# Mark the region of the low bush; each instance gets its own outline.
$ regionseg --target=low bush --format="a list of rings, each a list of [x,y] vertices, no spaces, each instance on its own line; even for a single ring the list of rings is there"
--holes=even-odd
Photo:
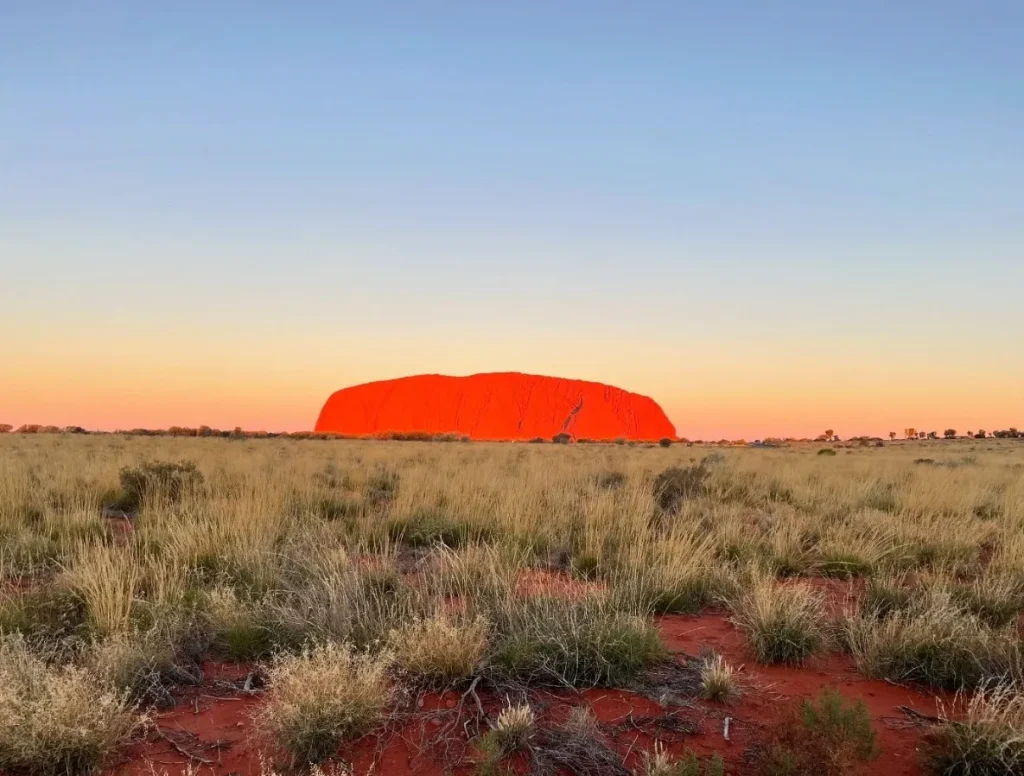
[[[947,594],[904,611],[895,611],[881,621],[869,611],[848,619],[844,628],[844,640],[857,662],[859,670],[867,676],[899,682],[915,682],[948,690],[973,689],[996,676],[1018,681],[1024,674],[1024,662],[1016,636],[1010,628],[992,629],[978,618],[955,604]]]
[[[688,750],[681,758],[673,758],[660,743],[655,746],[654,751],[644,753],[642,769],[639,773],[643,776],[724,776],[724,762],[720,756],[716,754],[706,760],[702,766],[700,758],[693,752]]]
[[[701,694],[705,699],[715,702],[726,703],[735,699],[740,694],[734,671],[721,655],[716,656],[706,659],[701,667]]]
[[[479,739],[478,746],[482,759],[478,772],[487,776],[520,772],[517,768],[503,766],[502,760],[512,755],[528,767],[529,773],[551,776],[562,774],[569,776],[624,776],[628,773],[621,763],[621,756],[615,751],[609,738],[603,735],[595,718],[587,706],[578,706],[571,709],[564,722],[557,724],[539,721],[527,704],[515,706],[508,705],[501,712],[489,731]]]
[[[388,536],[393,540],[411,547],[427,547],[437,544],[442,544],[450,548],[457,549],[468,543],[470,539],[483,540],[491,538],[491,532],[482,526],[475,526],[452,518],[445,512],[439,509],[420,508],[407,517],[394,519],[388,525]]]
[[[496,774],[502,759],[527,747],[534,732],[537,723],[536,716],[530,706],[526,703],[518,705],[507,705],[498,715],[490,730],[478,741],[478,748],[483,756],[480,771],[485,774]]]
[[[934,773],[952,776],[999,776],[1024,773],[1024,697],[1016,687],[1001,686],[987,692],[976,692],[968,703],[965,713],[959,718],[937,727],[928,738],[926,748],[928,763]]]
[[[0,770],[38,774],[74,774],[91,772],[98,768],[110,754],[127,743],[143,722],[143,718],[137,714],[127,695],[102,678],[82,668],[70,666],[55,667],[32,653],[24,640],[18,637],[1,637],[0,642]]]
[[[391,631],[388,638],[388,645],[394,656],[396,666],[418,682],[440,688],[472,676],[479,670],[488,645],[489,623],[480,617],[463,623],[447,614],[436,614],[428,618],[417,618]]]
[[[0,634],[20,634],[33,644],[53,646],[69,639],[86,636],[86,609],[80,597],[71,591],[60,587],[22,591],[0,592]]]
[[[656,502],[662,511],[671,513],[678,512],[684,501],[705,495],[706,489],[706,482],[709,472],[704,460],[697,464],[685,467],[672,467],[661,472],[655,479],[653,486],[653,494]]]
[[[844,776],[862,771],[863,763],[876,757],[879,751],[869,712],[861,700],[848,705],[836,690],[826,690],[817,701],[806,700],[797,708],[782,717],[769,733],[760,756],[756,772],[762,776]]]
[[[137,467],[123,467],[120,472],[121,491],[118,497],[106,506],[123,511],[133,513],[138,511],[146,499],[154,499],[165,502],[179,503],[186,494],[194,492],[203,485],[204,479],[195,462],[185,461],[177,463],[154,461],[144,463]]]
[[[610,470],[599,473],[595,478],[596,483],[598,487],[607,490],[616,490],[622,488],[626,483],[628,478],[625,472],[614,470]]]
[[[400,476],[398,472],[385,469],[378,469],[366,481],[363,492],[365,503],[373,509],[381,509],[390,505],[397,496],[400,482]]]
[[[751,587],[734,602],[734,622],[744,632],[757,659],[763,663],[797,663],[819,651],[826,644],[826,634],[822,618],[824,603],[822,596],[805,585],[779,585],[769,578],[762,578],[754,581]]]
[[[372,731],[382,722],[392,693],[387,679],[389,661],[387,655],[375,656],[356,653],[350,646],[327,643],[306,648],[298,655],[278,655],[268,672],[268,690],[265,703],[257,714],[257,725],[283,751],[290,755],[293,767],[320,762],[332,755],[343,742],[356,739]]]
[[[601,598],[588,598],[573,602],[545,597],[519,599],[497,615],[490,659],[490,669],[502,676],[533,684],[568,687],[621,686],[630,682],[646,667],[664,658],[666,654],[657,630],[650,620],[616,610]]]
[[[828,456],[833,457],[837,455],[836,449],[830,448],[822,448],[817,451],[817,456]]]

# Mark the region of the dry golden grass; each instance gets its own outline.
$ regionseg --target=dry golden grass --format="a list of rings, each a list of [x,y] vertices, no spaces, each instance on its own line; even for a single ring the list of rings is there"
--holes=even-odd
[[[283,751],[289,754],[296,765],[321,762],[332,754],[343,741],[358,738],[374,729],[382,720],[390,701],[390,689],[387,676],[390,661],[386,655],[374,656],[356,653],[349,645],[324,644],[304,649],[299,655],[279,655],[269,672],[269,691],[266,703],[260,708],[257,723]]]
[[[1,637],[0,642],[0,770],[53,774],[89,771],[101,764],[110,752],[125,744],[144,721],[135,711],[126,694],[102,677],[85,669],[72,666],[54,667],[33,653],[23,640],[16,637]]]
[[[388,638],[389,647],[394,656],[396,665],[410,676],[434,686],[444,686],[453,682],[471,677],[478,671],[488,646],[489,622],[481,617],[461,622],[450,614],[438,613],[428,618],[415,619],[392,630]]]
[[[798,660],[836,639],[869,675],[965,690],[1023,678],[1020,641],[1013,627],[1024,604],[1024,443],[1013,440],[939,441],[838,449],[836,456],[818,456],[814,445],[764,449],[687,446],[463,444],[271,439],[255,440],[57,435],[0,437],[0,632],[13,636],[86,680],[139,692],[139,677],[172,676],[202,650],[238,659],[277,656],[278,741],[300,759],[316,756],[339,737],[356,735],[382,710],[359,692],[335,702],[315,695],[322,682],[304,684],[315,661],[386,693],[384,653],[415,681],[441,682],[488,675],[546,684],[588,686],[625,683],[663,655],[651,616],[727,605],[762,660]],[[103,504],[130,502],[121,489],[146,462],[194,463],[197,474],[181,492],[147,487],[131,526],[101,517]],[[868,577],[865,605],[836,622],[826,620],[821,594],[804,583],[812,577]],[[586,595],[568,600],[546,590],[523,590],[524,571],[535,574],[551,568],[588,584]],[[4,652],[2,672],[22,658]]]

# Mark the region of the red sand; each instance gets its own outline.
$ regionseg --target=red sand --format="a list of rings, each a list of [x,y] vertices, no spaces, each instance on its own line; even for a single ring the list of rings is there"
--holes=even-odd
[[[763,722],[774,718],[787,701],[818,697],[825,688],[833,688],[850,700],[863,700],[871,715],[877,732],[882,755],[865,767],[864,773],[900,775],[922,774],[917,750],[922,730],[912,725],[896,707],[908,706],[927,715],[936,715],[938,699],[951,708],[953,697],[867,679],[858,674],[850,657],[836,653],[810,660],[800,667],[758,665],[746,650],[741,635],[730,622],[727,614],[705,613],[696,617],[677,615],[658,618],[665,645],[672,651],[695,655],[703,649],[711,649],[721,654],[735,668],[740,669],[747,689],[739,703],[729,708],[727,713],[733,717],[734,746],[740,750],[754,738]]]
[[[700,724],[700,733],[683,737],[667,735],[666,749],[679,755],[688,748],[703,756],[719,753],[725,760],[728,774],[750,773],[751,765],[744,759],[749,747],[761,738],[766,725],[803,697],[816,697],[831,686],[850,699],[862,699],[872,715],[881,748],[881,757],[865,765],[863,774],[921,775],[918,748],[923,728],[912,726],[896,707],[906,705],[925,714],[936,714],[936,695],[859,677],[848,657],[832,653],[797,667],[757,665],[745,650],[741,637],[723,613],[706,613],[699,616],[672,615],[658,618],[658,625],[669,650],[694,656],[708,647],[722,654],[740,673],[746,691],[738,702],[727,706],[701,702],[699,708],[678,708],[679,717]],[[261,702],[260,696],[216,696],[219,680],[242,680],[253,667],[208,663],[203,687],[185,691],[175,709],[158,714],[155,721],[161,731],[184,742],[184,747],[214,762],[199,768],[201,774],[259,776],[261,750],[270,765],[274,759],[268,742],[257,738],[250,718]],[[464,766],[448,772],[438,751],[424,744],[453,718],[460,694],[454,691],[441,696],[431,694],[384,738],[372,736],[341,749],[338,757],[354,766],[354,774],[472,774],[474,754],[459,723],[451,735],[455,752],[466,754]],[[650,719],[674,711],[637,694],[618,690],[595,689],[582,692],[537,693],[533,702],[539,714],[558,720],[571,705],[589,704],[629,768],[635,768],[654,744]],[[154,733],[128,751],[125,761],[108,770],[109,776],[152,776],[151,765],[158,773],[185,774],[188,760],[164,738]],[[494,716],[504,700],[481,694],[487,714]],[[722,737],[723,719],[730,716],[730,742]],[[952,700],[947,694],[941,698],[949,706]]]
[[[675,439],[675,429],[657,403],[647,397],[599,383],[516,373],[490,373],[461,377],[422,375],[364,384],[339,390],[328,398],[317,421],[314,431],[365,436],[397,432],[454,433],[480,440],[526,440],[539,437],[548,440],[562,432],[578,439],[611,440],[618,438],[652,441],[667,437]]]

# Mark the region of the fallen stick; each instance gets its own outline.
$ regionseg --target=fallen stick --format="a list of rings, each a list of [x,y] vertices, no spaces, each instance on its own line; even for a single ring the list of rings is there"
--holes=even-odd
[[[928,722],[934,724],[943,724],[947,721],[939,717],[924,714],[910,707],[903,705],[895,707],[900,711],[907,716],[919,721]]]
[[[214,764],[214,761],[205,758],[195,753],[188,750],[178,743],[157,726],[156,731],[158,736],[170,744],[176,751],[190,759],[203,764],[210,765]]]

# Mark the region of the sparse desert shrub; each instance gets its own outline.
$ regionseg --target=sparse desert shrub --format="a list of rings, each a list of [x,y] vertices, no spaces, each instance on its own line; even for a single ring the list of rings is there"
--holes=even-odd
[[[824,603],[822,596],[805,585],[778,585],[769,578],[759,578],[733,603],[734,622],[745,634],[758,660],[763,663],[797,663],[819,651],[826,643],[826,633],[821,619]]]
[[[490,666],[499,675],[534,684],[569,687],[620,686],[635,678],[645,667],[664,658],[666,653],[653,623],[641,617],[618,611],[602,599],[593,597],[571,602],[545,597],[532,597],[516,601],[496,615]]]
[[[204,604],[204,624],[210,635],[212,649],[218,654],[232,660],[253,660],[269,656],[282,639],[268,624],[263,602],[244,600],[233,587],[225,585],[218,585],[207,592]]]
[[[861,611],[879,619],[886,617],[895,612],[908,609],[911,605],[915,598],[915,591],[910,585],[905,575],[901,574],[874,575],[869,578],[861,604]]]
[[[644,753],[642,769],[642,776],[724,776],[724,763],[721,757],[716,754],[706,760],[702,768],[701,761],[695,753],[689,750],[680,758],[674,758],[659,741],[652,751]]]
[[[178,668],[179,650],[178,638],[180,634],[163,627],[156,627],[143,631],[119,632],[91,645],[85,666],[94,674],[134,699],[146,702],[173,702],[166,688],[170,683],[180,683],[186,674]]]
[[[388,657],[356,653],[350,646],[327,643],[306,648],[298,655],[279,655],[268,672],[268,691],[265,703],[256,716],[258,725],[281,750],[289,754],[294,766],[320,762],[332,755],[344,741],[356,739],[370,732],[381,723],[391,695],[387,677]]]
[[[1024,697],[1018,688],[1004,685],[987,692],[979,691],[972,696],[962,717],[949,721],[933,730],[928,739],[927,754],[930,767],[934,773],[952,776],[1000,776],[1024,773]]]
[[[133,612],[142,577],[141,561],[134,552],[126,548],[97,544],[80,546],[66,573],[68,585],[84,600],[90,625],[97,634],[102,635],[131,629]]]
[[[607,490],[616,490],[622,488],[626,483],[628,478],[625,472],[614,470],[610,470],[601,473],[596,476],[596,483],[598,487]]]
[[[371,508],[380,509],[389,506],[397,495],[400,482],[400,476],[398,472],[384,469],[379,469],[367,479],[364,489],[364,500]]]
[[[202,486],[204,479],[195,462],[183,461],[178,463],[157,461],[143,463],[137,467],[123,467],[120,473],[121,494],[109,507],[127,512],[137,512],[142,506],[145,500],[152,499],[174,503],[180,502],[184,496]]]
[[[397,667],[420,682],[439,687],[473,676],[479,669],[488,645],[489,623],[481,617],[461,623],[451,615],[439,613],[429,618],[416,619],[393,630],[389,633],[388,643]]]
[[[697,498],[703,496],[706,490],[706,481],[709,473],[704,461],[697,464],[685,467],[672,467],[661,472],[654,481],[653,492],[656,503],[665,512],[677,512],[685,500]]]
[[[837,455],[836,449],[830,448],[822,448],[817,451],[817,456],[826,456],[833,457]]]
[[[513,705],[509,701],[498,715],[490,730],[479,739],[477,747],[483,757],[478,770],[484,776],[495,776],[502,772],[500,768],[502,759],[527,747],[535,731],[536,716],[528,703]]]
[[[953,600],[978,617],[987,625],[997,628],[1012,624],[1024,605],[1024,593],[1020,580],[1010,575],[988,573],[968,583],[957,585],[952,588]]]
[[[309,513],[318,518],[327,521],[339,521],[348,520],[358,517],[362,511],[361,505],[355,500],[339,498],[322,497],[313,501],[308,508]]]
[[[879,751],[869,712],[861,700],[848,705],[836,690],[825,690],[817,702],[805,699],[799,707],[783,717],[769,732],[763,750],[759,754],[757,772],[763,776],[841,776],[861,772],[864,762],[875,758]]]
[[[388,535],[393,540],[411,547],[428,547],[439,543],[455,550],[468,543],[470,539],[485,540],[491,537],[491,531],[485,526],[475,526],[460,520],[453,519],[448,513],[440,509],[420,508],[407,517],[393,519],[388,525]]]
[[[704,698],[711,701],[725,703],[734,699],[740,694],[733,668],[727,663],[720,654],[706,659],[701,667],[701,693]]]
[[[142,721],[125,694],[106,681],[84,669],[71,666],[55,667],[33,654],[23,639],[16,637],[0,637],[0,770],[41,774],[73,774],[93,771],[114,751],[128,742]]]
[[[563,432],[554,435],[551,441],[556,444],[568,444],[571,440],[571,435]]]
[[[29,643],[51,646],[55,646],[70,639],[84,637],[86,629],[86,612],[84,604],[80,597],[63,587],[53,587],[23,591],[0,591],[0,638],[5,634],[21,634]]]
[[[663,438],[659,440],[659,445],[664,448],[668,448],[672,446],[673,442],[670,438]]]
[[[859,670],[867,676],[901,682],[915,682],[949,690],[974,689],[995,676],[1018,681],[1024,674],[1024,662],[1014,633],[1008,629],[992,629],[958,605],[947,594],[905,611],[895,611],[881,621],[871,613],[851,617],[845,624],[844,640],[857,662]]]

